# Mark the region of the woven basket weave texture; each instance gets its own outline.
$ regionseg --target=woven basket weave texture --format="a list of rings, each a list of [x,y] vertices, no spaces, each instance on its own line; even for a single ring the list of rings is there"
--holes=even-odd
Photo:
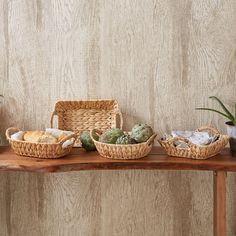
[[[139,159],[144,157],[148,155],[152,148],[156,134],[154,134],[145,142],[137,144],[125,144],[127,145],[111,144],[103,143],[95,140],[94,137],[94,133],[100,134],[103,133],[99,130],[93,130],[90,132],[90,136],[91,136],[100,155],[103,157],[111,159]]]
[[[37,143],[33,143],[24,141],[14,140],[11,139],[11,135],[19,131],[19,129],[17,128],[11,127],[6,130],[6,136],[10,143],[11,147],[16,154],[25,156],[41,158],[47,159],[48,158],[59,158],[64,156],[70,153],[71,150],[77,137],[77,134],[73,134],[66,137],[62,140],[59,142],[55,144]],[[69,139],[73,139],[73,143],[65,148],[62,148],[63,143],[68,140],[71,140]]]
[[[194,159],[207,159],[216,155],[226,146],[229,140],[229,138],[227,135],[223,135],[216,129],[212,127],[205,126],[200,128],[199,128],[195,131],[207,131],[215,135],[219,135],[219,139],[211,144],[207,145],[197,145],[192,143],[188,140],[180,137],[176,137],[171,139],[165,140],[159,139],[158,141],[160,144],[166,151],[169,156],[182,157]],[[179,148],[174,145],[176,141],[182,141],[186,142],[189,146],[189,148]]]

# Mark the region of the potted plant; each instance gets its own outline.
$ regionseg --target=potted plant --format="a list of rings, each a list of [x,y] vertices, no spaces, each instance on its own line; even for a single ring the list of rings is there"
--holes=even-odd
[[[220,105],[223,111],[223,112],[220,111],[215,109],[209,108],[196,108],[196,110],[203,110],[215,112],[227,118],[228,121],[225,123],[227,126],[227,134],[229,135],[230,139],[230,148],[232,153],[235,154],[236,154],[236,102],[235,105],[235,114],[232,114],[226,107],[220,99],[215,96],[211,96],[210,99],[213,99],[217,101]]]

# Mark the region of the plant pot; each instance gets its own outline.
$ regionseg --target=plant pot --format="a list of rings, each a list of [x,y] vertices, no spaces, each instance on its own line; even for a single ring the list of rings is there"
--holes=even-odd
[[[226,122],[227,128],[227,133],[230,138],[230,141],[229,139],[231,153],[235,156],[236,156],[236,127],[233,123],[229,121],[230,122]]]

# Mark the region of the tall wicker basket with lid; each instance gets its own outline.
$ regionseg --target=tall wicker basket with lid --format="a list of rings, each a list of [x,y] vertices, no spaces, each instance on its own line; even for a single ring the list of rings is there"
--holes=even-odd
[[[58,128],[64,130],[70,130],[76,132],[79,134],[83,131],[87,130],[98,129],[104,131],[108,129],[117,127],[122,128],[123,126],[123,119],[117,101],[113,100],[91,100],[89,101],[60,101],[55,104],[55,108],[51,118],[51,127],[53,127],[54,115],[58,116]],[[79,140],[77,140],[75,146],[80,146]],[[118,125],[118,121],[117,116],[119,119],[119,127]]]

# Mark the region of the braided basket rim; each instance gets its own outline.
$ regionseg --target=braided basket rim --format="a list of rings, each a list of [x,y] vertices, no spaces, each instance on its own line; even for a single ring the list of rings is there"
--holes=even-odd
[[[180,157],[194,159],[206,159],[214,156],[221,152],[222,149],[227,145],[229,138],[229,136],[224,134],[220,134],[220,132],[216,129],[212,127],[205,126],[197,129],[196,131],[205,130],[210,130],[214,133],[219,135],[219,139],[216,141],[208,145],[201,145],[193,144],[191,141],[187,140],[189,145],[190,145],[189,148],[179,148],[174,146],[173,143],[176,138],[172,138],[167,140],[162,140],[161,138],[157,139],[161,146],[167,153],[170,156]],[[177,139],[180,138],[181,137],[177,137]]]
[[[188,142],[192,144],[191,145],[196,147],[197,148],[206,149],[204,148],[209,148],[215,146],[219,144],[219,142],[223,142],[221,141],[225,138],[229,139],[229,136],[224,134],[220,134],[219,139],[212,143],[208,145],[201,145],[194,144],[190,141]],[[170,143],[173,139],[174,138],[167,140],[163,140],[159,139],[158,142],[161,143],[166,144],[170,144]],[[187,150],[187,148],[177,148],[180,149]]]
[[[127,147],[132,146],[133,148],[133,146],[137,147],[140,146],[144,146],[148,145],[147,142],[147,141],[155,135],[156,137],[156,134],[154,134],[146,141],[141,143],[127,144],[115,144],[105,143],[98,141],[94,140],[94,143],[99,143],[97,144],[113,147]]]
[[[54,110],[56,112],[67,111],[68,109],[68,105],[72,107],[76,110],[83,109],[89,109],[87,110],[94,109],[113,110],[117,111],[119,110],[119,106],[117,100],[111,99],[99,99],[97,100],[93,99],[91,100],[65,100],[57,101],[55,105]],[[106,108],[108,109],[105,109]]]
[[[96,130],[90,130],[90,135],[95,144],[97,150],[99,154],[103,157],[110,159],[130,160],[135,159],[139,159],[145,157],[151,150],[154,143],[155,137],[158,135],[154,133],[146,142],[134,144],[113,144],[103,143],[98,141],[94,139],[92,134]],[[104,154],[105,151],[106,153],[106,148],[108,148],[114,153],[107,152],[110,154]],[[130,150],[132,153],[133,152],[131,157],[131,155]],[[127,152],[127,155],[123,154]]]
[[[62,157],[68,154],[69,154],[72,149],[74,144],[77,137],[77,134],[68,135],[65,139],[59,142],[55,143],[41,143],[31,142],[19,140],[14,140],[10,138],[10,134],[13,130],[17,132],[17,129],[19,132],[19,129],[12,127],[11,127],[6,130],[6,136],[13,151],[18,155],[45,159],[53,159]],[[67,140],[74,138],[73,139],[73,143],[64,148],[62,147],[63,143]],[[27,151],[27,149],[31,149],[31,151]]]

